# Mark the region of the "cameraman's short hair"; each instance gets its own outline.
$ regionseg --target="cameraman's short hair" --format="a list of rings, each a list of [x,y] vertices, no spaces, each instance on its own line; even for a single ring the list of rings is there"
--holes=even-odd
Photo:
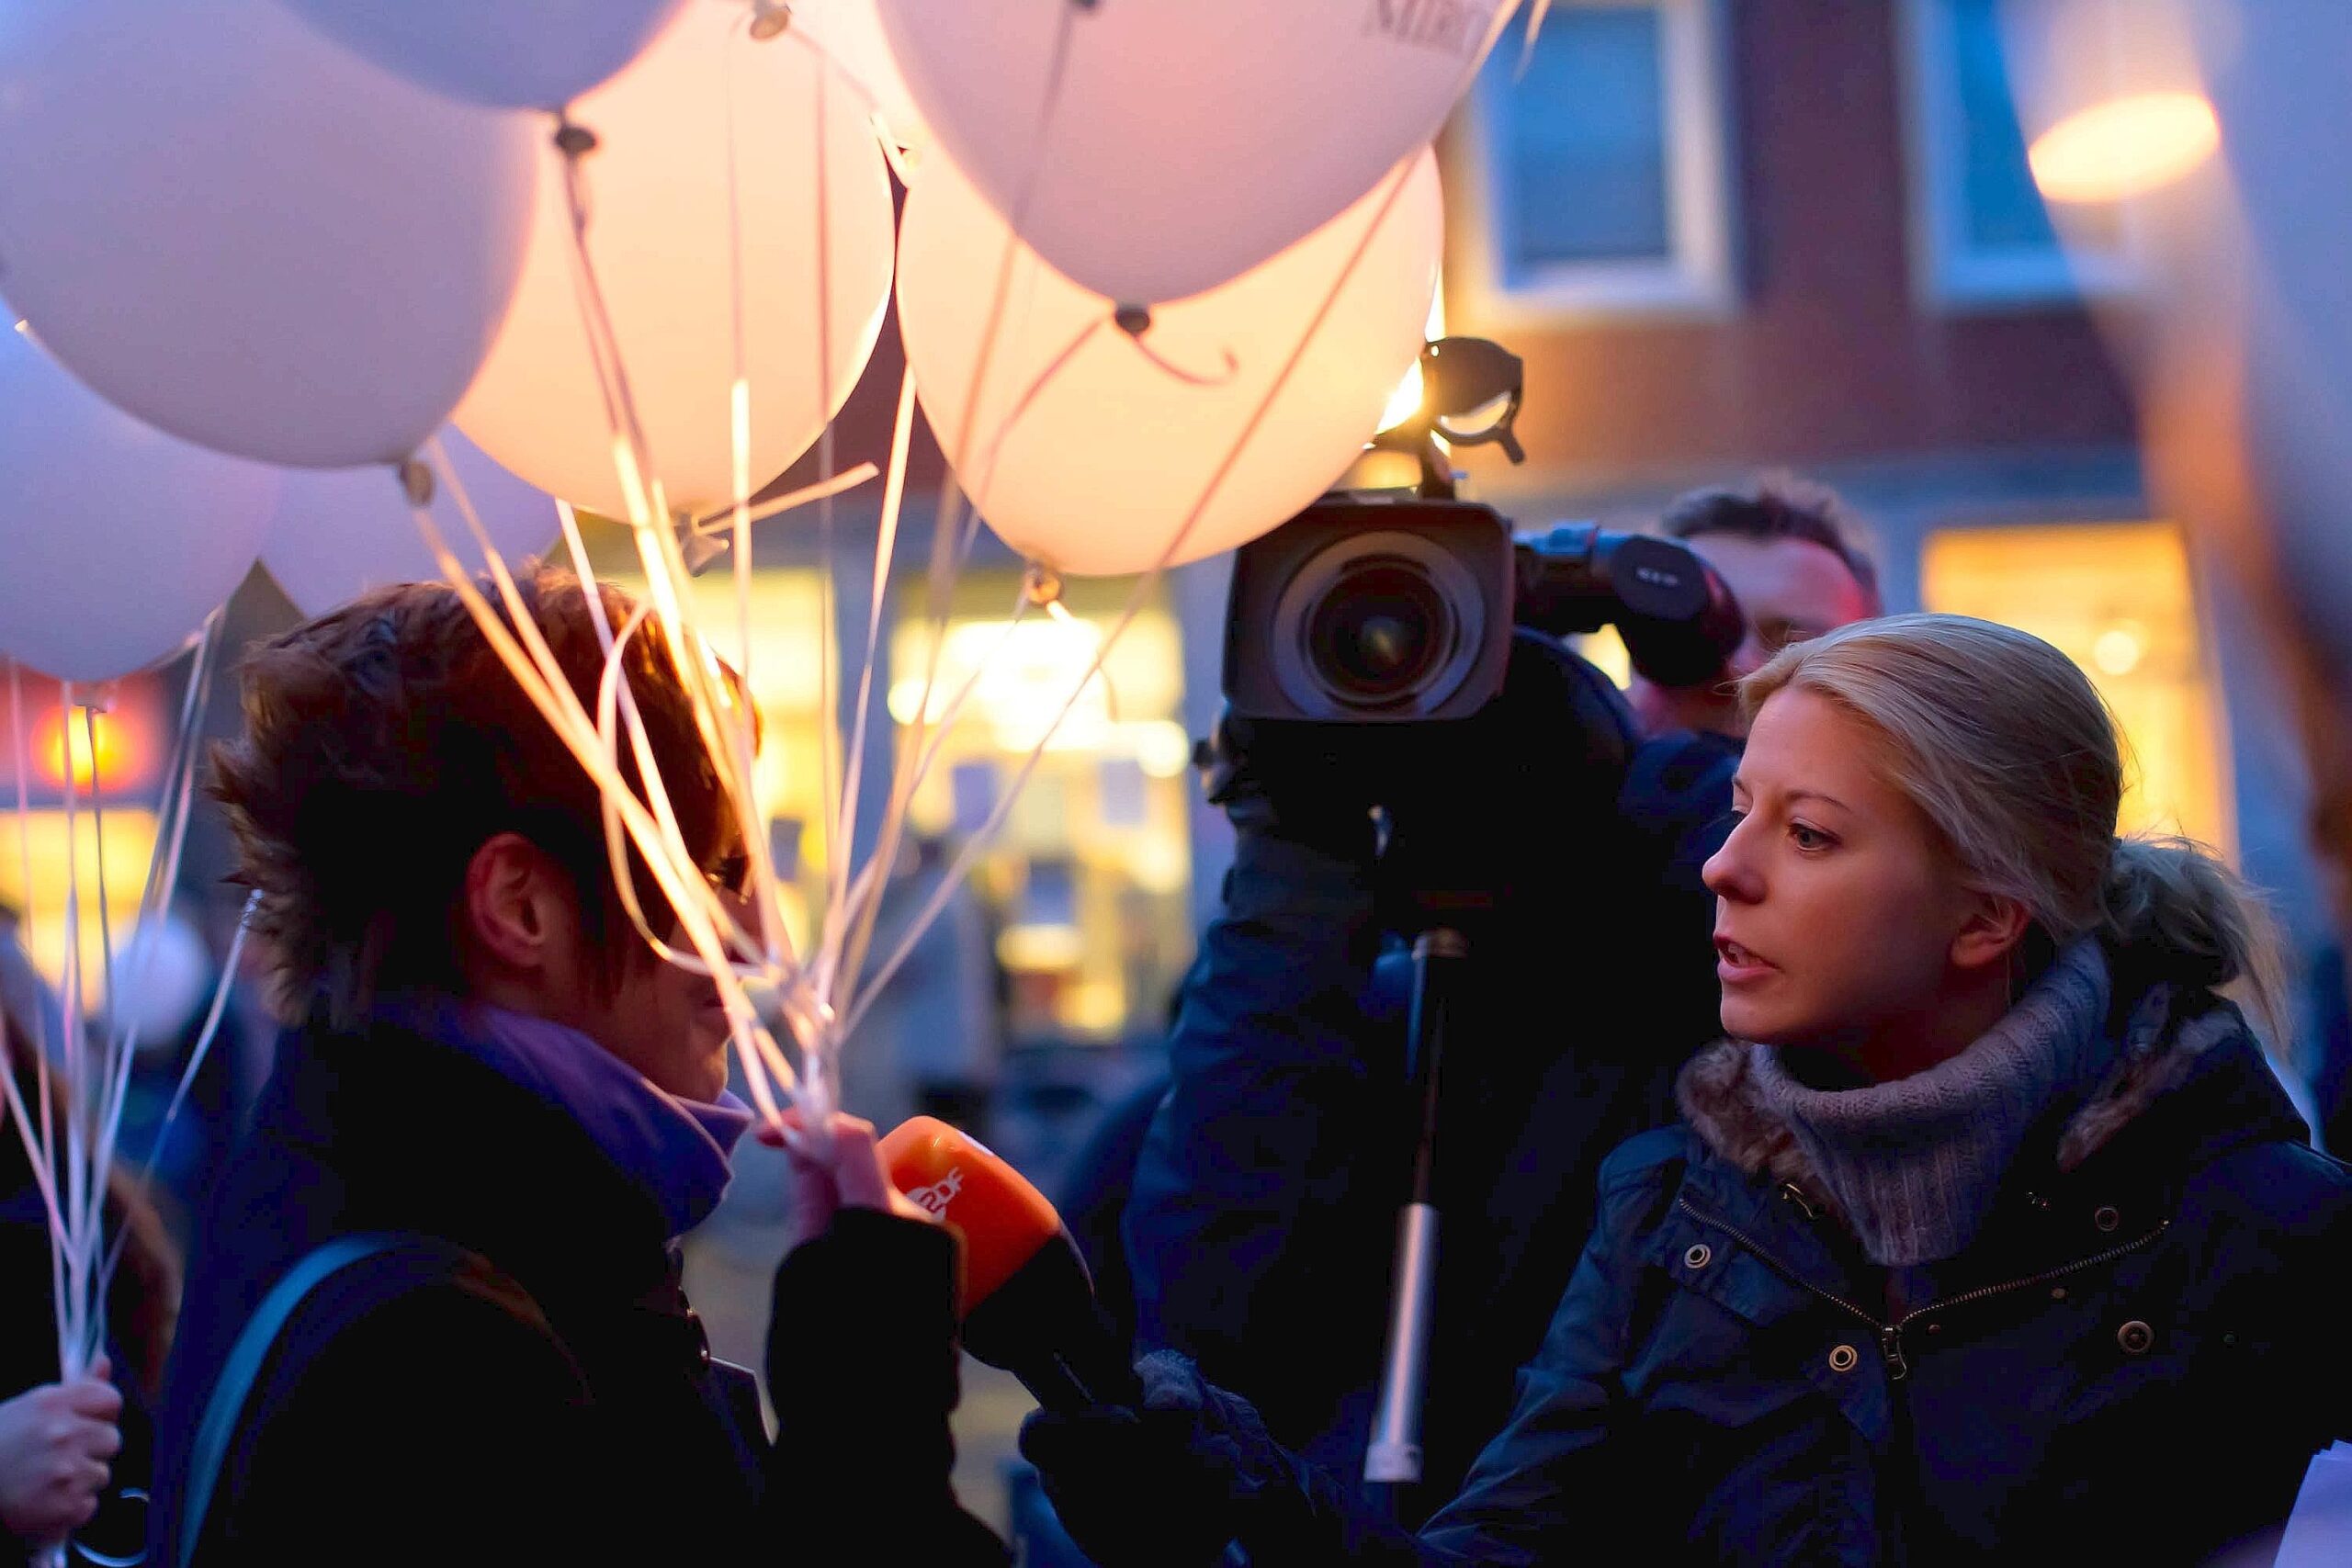
[[[599,788],[525,694],[452,586],[430,581],[383,587],[256,647],[243,665],[243,734],[213,749],[209,793],[224,806],[239,854],[234,879],[257,892],[252,930],[268,947],[275,1009],[289,1022],[320,1016],[334,1028],[356,1024],[376,996],[400,989],[459,990],[462,981],[457,921],[468,863],[481,843],[503,831],[522,834],[562,867],[577,886],[584,932],[614,985],[630,961],[655,959],[628,920],[610,869]],[[648,619],[624,650],[625,672],[687,845],[708,874],[738,851],[735,825],[660,625]],[[528,568],[517,576],[523,604],[589,713],[594,711],[605,658],[583,588],[571,573]],[[630,872],[640,906],[658,931],[672,911],[632,849]],[[635,607],[624,592],[600,588],[608,626],[621,626]],[[624,772],[636,789],[638,774],[624,748]]]
[[[1659,524],[1664,535],[1683,540],[1716,534],[1765,542],[1793,538],[1818,545],[1838,557],[1864,592],[1873,616],[1883,612],[1875,565],[1860,542],[1865,532],[1835,491],[1792,475],[1776,474],[1764,477],[1747,489],[1708,488],[1685,493],[1669,502]]]

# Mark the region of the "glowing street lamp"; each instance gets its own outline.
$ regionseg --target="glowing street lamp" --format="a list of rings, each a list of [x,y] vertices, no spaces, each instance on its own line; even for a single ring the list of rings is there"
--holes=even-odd
[[[2033,178],[2046,201],[2078,206],[2123,201],[2177,183],[2211,158],[2221,144],[2220,121],[2204,90],[2188,12],[2180,0],[2003,0],[2000,9],[2002,44]]]
[[[2169,91],[2134,94],[2091,105],[2064,118],[2034,139],[2029,149],[2029,163],[2037,186],[2045,198],[2052,202],[2099,203],[2126,199],[2170,185],[2205,162],[2220,147],[2220,126],[2211,104],[2201,94]]]

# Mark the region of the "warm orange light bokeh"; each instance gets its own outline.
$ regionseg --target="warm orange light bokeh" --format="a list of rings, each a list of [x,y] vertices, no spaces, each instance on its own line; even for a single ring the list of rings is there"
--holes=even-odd
[[[33,747],[43,783],[62,789],[66,784],[67,757],[70,749],[74,787],[86,790],[96,784],[109,791],[145,776],[144,735],[132,724],[103,711],[91,716],[94,722],[86,728],[81,709],[64,713],[51,711],[38,721]]]
[[[2175,91],[2137,94],[2099,103],[2064,118],[2032,141],[2028,159],[2038,187],[2048,200],[2073,203],[2109,202],[2142,194],[2182,177],[2211,155],[2220,143],[2220,127],[2212,106],[2199,94]]]

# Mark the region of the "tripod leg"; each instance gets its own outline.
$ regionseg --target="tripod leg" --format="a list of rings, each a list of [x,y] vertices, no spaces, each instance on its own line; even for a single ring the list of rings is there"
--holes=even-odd
[[[1378,1398],[1365,1467],[1367,1495],[1395,1511],[1402,1490],[1423,1479],[1421,1431],[1440,1231],[1435,1183],[1441,1070],[1455,993],[1467,956],[1467,944],[1458,932],[1439,928],[1421,933],[1413,949],[1414,983],[1409,1028],[1409,1057],[1419,1109],[1410,1195],[1400,1213],[1393,1292]]]

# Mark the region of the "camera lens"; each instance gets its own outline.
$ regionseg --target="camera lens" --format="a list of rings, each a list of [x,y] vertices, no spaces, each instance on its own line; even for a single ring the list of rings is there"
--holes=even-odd
[[[1273,667],[1283,691],[1305,715],[1336,720],[1375,716],[1399,719],[1433,712],[1458,688],[1475,661],[1483,624],[1483,600],[1474,581],[1458,558],[1420,536],[1385,530],[1336,542],[1306,561],[1287,586],[1277,611]]]
[[[1354,564],[1336,580],[1312,615],[1306,631],[1306,654],[1314,671],[1334,694],[1355,703],[1383,703],[1408,695],[1426,680],[1432,665],[1451,643],[1454,619],[1442,595],[1418,565],[1391,558],[1372,558]]]

